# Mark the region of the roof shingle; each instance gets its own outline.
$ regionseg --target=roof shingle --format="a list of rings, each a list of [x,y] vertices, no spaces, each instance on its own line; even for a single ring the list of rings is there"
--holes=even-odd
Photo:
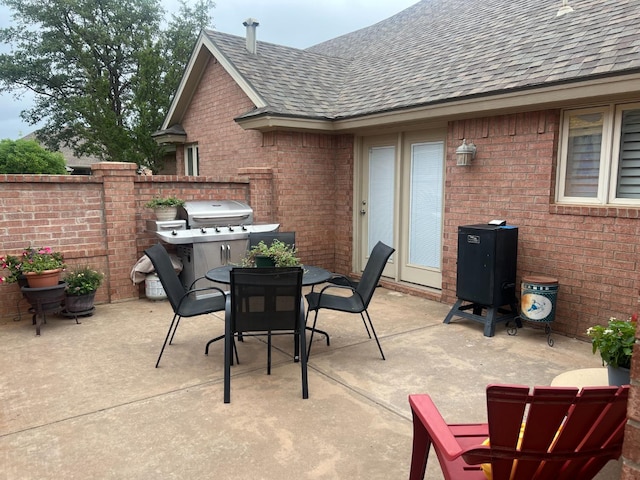
[[[640,72],[640,0],[618,0],[611,2],[584,0],[572,2],[573,12],[557,17],[560,0],[422,0],[411,7],[379,23],[303,50],[259,42],[257,56],[247,53],[243,38],[211,31],[206,33],[268,105],[259,111],[273,114],[334,119],[359,116],[396,109],[454,100],[476,95],[489,95],[516,89],[535,88],[557,83],[583,80],[603,75],[615,75]]]

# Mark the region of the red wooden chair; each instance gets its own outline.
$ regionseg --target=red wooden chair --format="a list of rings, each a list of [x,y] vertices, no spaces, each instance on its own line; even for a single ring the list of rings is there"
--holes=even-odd
[[[586,480],[593,478],[609,460],[619,458],[621,454],[629,387],[585,387],[580,393],[577,388],[557,387],[535,387],[530,394],[529,387],[514,385],[488,385],[487,390],[487,424],[446,424],[429,395],[424,394],[408,396],[413,415],[414,430],[410,480],[423,479],[430,447],[432,442],[446,480],[487,480],[481,464],[490,464],[493,480],[518,479]],[[490,437],[490,446],[482,443]]]

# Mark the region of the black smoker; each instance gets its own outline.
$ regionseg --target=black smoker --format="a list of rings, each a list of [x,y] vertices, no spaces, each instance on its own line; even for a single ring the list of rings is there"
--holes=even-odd
[[[515,284],[516,280],[518,229],[514,226],[505,225],[503,221],[495,224],[483,224],[462,226],[458,227],[458,246],[456,295],[458,299],[443,322],[449,324],[452,317],[457,316],[484,323],[484,336],[494,336],[496,322],[516,319],[518,326],[522,326],[518,314]],[[503,310],[502,306],[508,306],[511,311]]]

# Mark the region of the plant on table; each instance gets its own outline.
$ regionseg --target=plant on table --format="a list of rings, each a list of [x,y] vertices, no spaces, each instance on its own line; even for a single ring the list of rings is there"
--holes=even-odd
[[[64,257],[60,252],[55,252],[49,247],[33,247],[29,246],[23,250],[22,254],[18,256],[9,255],[0,257],[0,263],[3,269],[8,271],[9,275],[4,277],[0,277],[0,283],[13,283],[17,281],[22,274],[33,273],[40,274],[45,271],[63,269],[65,268]]]
[[[101,285],[105,275],[88,266],[82,266],[72,270],[65,275],[65,282],[67,283],[66,294],[74,296],[86,295],[95,292],[99,287]]]
[[[614,317],[610,318],[606,326],[598,325],[589,328],[586,333],[592,340],[592,347],[594,355],[599,350],[604,365],[609,365],[614,368],[630,368],[633,349],[636,340],[635,336],[638,313],[634,313],[629,320],[620,320]]]
[[[286,244],[278,239],[274,239],[271,245],[268,246],[264,241],[261,241],[250,250],[242,261],[242,267],[256,267],[256,257],[265,256],[271,258],[276,267],[283,267],[300,266],[300,261],[297,256],[297,250],[292,246]]]

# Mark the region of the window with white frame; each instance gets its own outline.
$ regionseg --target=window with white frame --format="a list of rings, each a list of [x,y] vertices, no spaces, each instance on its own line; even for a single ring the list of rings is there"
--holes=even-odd
[[[184,165],[185,163],[185,175],[190,176],[199,176],[199,167],[198,144],[192,144],[185,146]]]
[[[559,202],[579,204],[601,204],[640,205],[640,103],[614,105],[565,111],[563,115],[557,198]]]

